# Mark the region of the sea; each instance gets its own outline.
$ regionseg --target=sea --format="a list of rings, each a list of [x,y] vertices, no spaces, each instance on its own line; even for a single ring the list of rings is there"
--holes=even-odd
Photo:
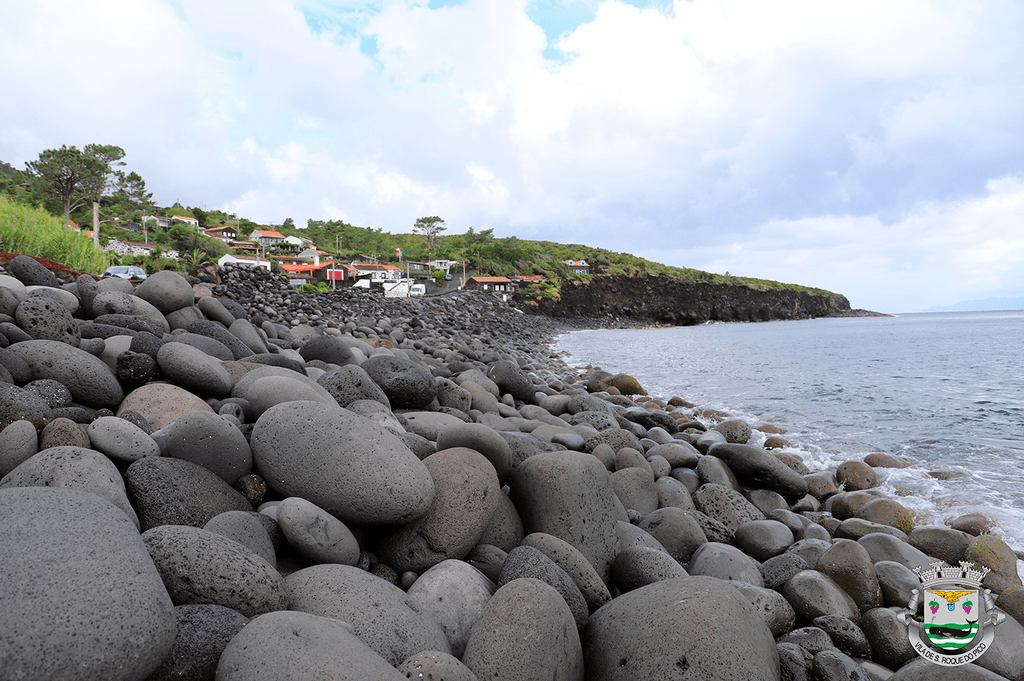
[[[633,375],[650,394],[668,399],[676,395],[698,405],[723,410],[757,425],[768,422],[784,429],[786,438],[812,471],[827,469],[877,451],[910,458],[914,465],[904,469],[878,469],[882,491],[894,496],[914,514],[918,524],[942,524],[961,514],[980,512],[995,520],[996,532],[1015,550],[1024,550],[1024,310],[903,314],[890,317],[820,319],[758,323],[716,323],[684,327],[575,331],[558,337],[556,347],[571,366],[592,366]],[[755,445],[767,436],[755,432]]]

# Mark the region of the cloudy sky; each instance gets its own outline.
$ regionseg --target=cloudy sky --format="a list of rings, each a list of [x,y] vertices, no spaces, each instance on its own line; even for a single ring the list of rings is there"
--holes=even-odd
[[[45,148],[96,142],[121,145],[160,203],[219,208],[265,223],[331,219],[407,233],[418,216],[440,215],[453,233],[492,228],[496,235],[589,244],[674,265],[823,287],[846,294],[854,307],[905,313],[964,300],[1024,295],[1024,4],[1014,0],[675,0],[89,0],[0,2],[0,159],[21,167]]]

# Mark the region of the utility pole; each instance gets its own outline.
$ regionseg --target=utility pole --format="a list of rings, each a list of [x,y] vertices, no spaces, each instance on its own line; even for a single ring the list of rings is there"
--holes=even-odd
[[[99,216],[99,204],[97,201],[93,201],[93,236],[94,246],[96,250],[101,250],[99,234],[100,229]]]

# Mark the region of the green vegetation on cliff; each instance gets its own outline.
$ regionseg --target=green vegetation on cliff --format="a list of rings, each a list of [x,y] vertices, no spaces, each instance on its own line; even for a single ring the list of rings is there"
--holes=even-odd
[[[0,193],[0,252],[31,255],[55,261],[73,268],[97,273],[102,272],[109,266],[107,254],[94,248],[92,239],[69,228],[63,218],[53,216],[45,210],[17,203],[6,195]]]

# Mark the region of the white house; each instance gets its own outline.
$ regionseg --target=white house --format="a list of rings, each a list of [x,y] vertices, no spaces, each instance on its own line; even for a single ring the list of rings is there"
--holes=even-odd
[[[271,268],[269,260],[266,257],[262,258],[236,253],[234,254],[226,254],[218,260],[218,265],[222,266],[227,263],[246,265],[255,265],[270,270]]]
[[[458,261],[446,259],[437,259],[429,261],[427,264],[431,267],[431,271],[440,269],[445,271],[447,273],[458,264]]]

